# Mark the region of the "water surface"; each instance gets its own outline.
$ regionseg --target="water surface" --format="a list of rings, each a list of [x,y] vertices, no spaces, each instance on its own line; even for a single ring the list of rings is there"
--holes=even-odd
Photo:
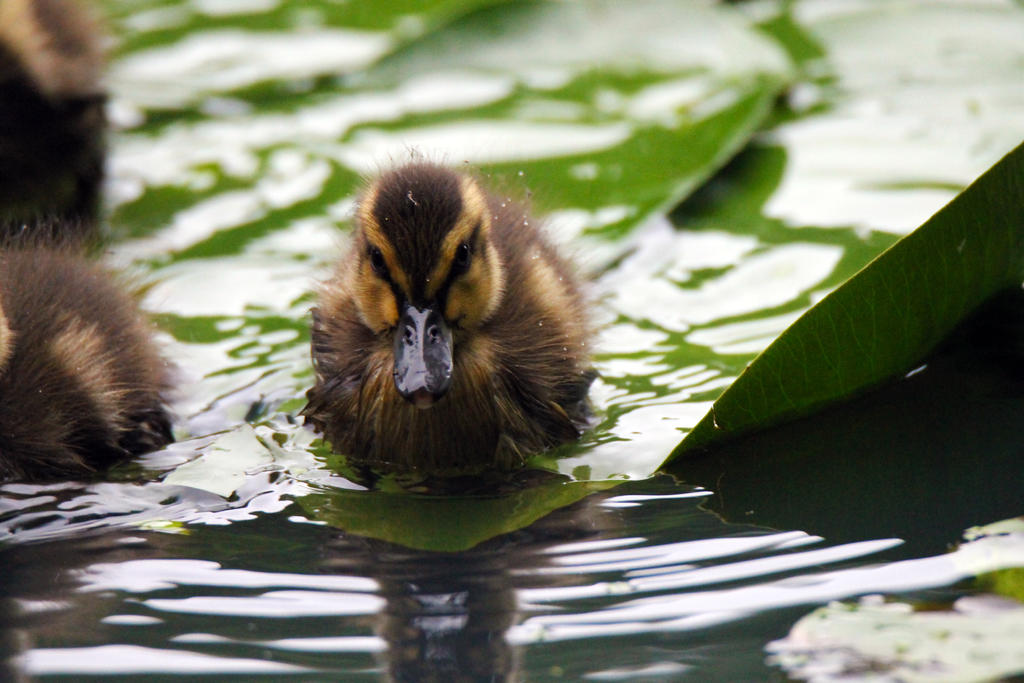
[[[978,565],[945,553],[966,527],[1016,515],[1024,484],[1014,468],[1020,392],[987,362],[953,376],[948,395],[927,384],[951,430],[933,441],[868,434],[901,404],[871,402],[867,418],[820,420],[781,440],[754,443],[703,468],[650,477],[723,388],[787,325],[1021,139],[1020,40],[1024,14],[1012,4],[922,6],[906,2],[895,14],[854,3],[820,16],[813,3],[797,3],[793,18],[813,48],[804,54],[782,39],[774,5],[722,6],[653,2],[639,9],[598,2],[588,14],[572,3],[383,3],[373,12],[354,2],[105,1],[116,43],[110,71],[112,135],[108,202],[113,242],[107,259],[137,278],[168,355],[179,366],[177,444],[119,468],[101,481],[0,487],[0,638],[8,677],[53,680],[133,678],[478,680],[758,680],[774,675],[765,648],[817,606],[874,592],[940,607],[970,592]],[[454,497],[366,490],[296,417],[311,383],[308,320],[314,289],[342,252],[361,176],[408,157],[410,148],[435,159],[478,166],[502,193],[530,200],[588,277],[600,337],[595,343],[597,425],[581,442],[544,457],[501,490]],[[932,25],[909,45],[883,38],[907,23]],[[827,455],[801,460],[792,438],[824,444]],[[950,151],[952,125],[979,131],[974,141]],[[913,419],[892,433],[914,433]]]

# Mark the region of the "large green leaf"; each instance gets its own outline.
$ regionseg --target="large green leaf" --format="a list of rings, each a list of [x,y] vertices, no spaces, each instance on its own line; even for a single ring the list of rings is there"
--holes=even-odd
[[[738,438],[699,457],[679,457],[665,469],[679,479],[714,491],[702,505],[729,522],[783,529],[799,528],[838,543],[874,538],[903,538],[907,552],[918,555],[942,552],[961,530],[984,520],[1000,519],[1020,514],[1024,488],[1024,472],[1020,467],[1020,426],[1024,421],[1024,394],[1020,391],[1024,370],[1024,290],[1013,289],[993,298],[924,360],[925,369],[805,417]]]
[[[1024,275],[1024,144],[1015,149],[912,234],[901,240],[797,320],[742,373],[671,455],[669,459],[801,416],[910,370],[976,307],[999,290],[1019,285]]]

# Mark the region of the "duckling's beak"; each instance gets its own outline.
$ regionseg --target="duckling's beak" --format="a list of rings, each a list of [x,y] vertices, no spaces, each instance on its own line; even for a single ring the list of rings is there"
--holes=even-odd
[[[402,396],[420,409],[428,408],[445,395],[450,385],[452,366],[452,333],[439,311],[432,306],[420,309],[407,303],[395,332],[394,347],[395,370],[393,375],[396,387]]]

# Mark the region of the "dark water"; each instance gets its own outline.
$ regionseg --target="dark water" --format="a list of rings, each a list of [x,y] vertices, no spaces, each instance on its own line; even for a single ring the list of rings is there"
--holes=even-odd
[[[100,481],[0,487],[0,679],[405,680],[757,680],[785,678],[771,645],[817,606],[870,594],[940,610],[976,590],[971,576],[1023,564],[1019,531],[950,552],[967,528],[1021,514],[1019,361],[984,350],[984,340],[1019,335],[998,327],[960,340],[958,350],[885,393],[652,477],[672,449],[749,360],[810,305],[935,210],[1024,136],[1019,90],[1022,13],[1016,5],[902,4],[899,11],[797,2],[789,24],[759,2],[732,7],[660,2],[583,13],[571,3],[460,3],[106,0],[113,35],[110,180],[105,190],[114,240],[106,260],[136,277],[181,381],[176,403],[178,444],[119,468]],[[592,281],[600,378],[591,394],[600,420],[581,443],[533,463],[545,468],[498,493],[436,497],[362,489],[296,417],[311,382],[307,318],[314,288],[340,254],[360,177],[410,150],[480,166],[496,186],[531,200]],[[1013,673],[1013,666],[994,667],[956,680]],[[744,152],[705,183],[744,144]]]
[[[73,681],[84,676],[186,674],[216,678],[376,677],[385,672],[402,680],[618,679],[627,675],[676,678],[686,672],[723,680],[763,675],[763,643],[783,634],[812,598],[791,587],[788,596],[775,595],[789,577],[894,557],[895,540],[836,546],[801,532],[774,532],[748,525],[727,525],[699,507],[706,496],[661,478],[627,485],[554,512],[529,527],[455,554],[421,551],[345,534],[328,526],[305,523],[296,505],[240,523],[191,525],[187,534],[119,530],[89,533],[4,550],[4,641],[10,671]],[[30,510],[33,497],[82,498],[71,486],[32,491],[8,487],[5,500],[18,499]]]

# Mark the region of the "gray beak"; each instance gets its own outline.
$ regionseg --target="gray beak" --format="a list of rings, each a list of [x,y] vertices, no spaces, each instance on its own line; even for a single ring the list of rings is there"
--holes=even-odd
[[[435,306],[428,306],[422,309],[407,304],[396,328],[394,342],[394,357],[395,361],[394,380],[399,393],[418,408],[424,409],[432,406],[448,391],[451,382],[452,362],[452,332]]]

